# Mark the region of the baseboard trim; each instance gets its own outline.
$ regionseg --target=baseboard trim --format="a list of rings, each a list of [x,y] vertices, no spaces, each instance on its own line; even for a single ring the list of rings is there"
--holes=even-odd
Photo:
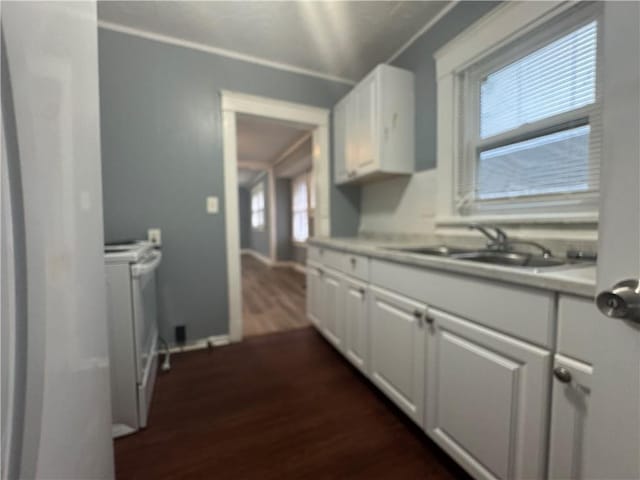
[[[275,264],[274,263],[270,258],[266,256],[261,253],[251,249],[241,249],[241,254],[244,255],[244,254],[253,256],[255,258],[263,263],[268,266],[272,266]]]
[[[231,343],[229,335],[219,335],[217,336],[210,336],[203,339],[193,341],[181,346],[174,346],[169,349],[170,353],[179,353],[192,351],[228,345]]]
[[[241,249],[241,255],[249,255],[260,261],[266,265],[270,267],[283,268],[291,268],[302,273],[306,273],[306,269],[304,265],[294,261],[273,261],[269,258],[261,253],[251,249]]]

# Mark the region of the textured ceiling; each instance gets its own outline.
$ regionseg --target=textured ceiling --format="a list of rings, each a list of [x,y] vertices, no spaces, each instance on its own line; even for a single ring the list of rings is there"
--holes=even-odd
[[[238,114],[236,123],[237,137],[237,156],[239,164],[249,164],[255,166],[262,166],[266,169],[275,161],[295,142],[305,135],[309,128],[250,115]]]
[[[304,1],[294,2],[246,1],[194,2],[99,1],[98,12],[100,21],[224,49],[329,75],[357,81],[377,64],[385,61],[446,6],[447,1]]]

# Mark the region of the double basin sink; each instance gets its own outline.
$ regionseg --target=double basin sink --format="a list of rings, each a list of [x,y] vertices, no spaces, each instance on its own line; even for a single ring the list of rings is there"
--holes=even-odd
[[[531,268],[538,268],[557,267],[574,262],[564,258],[524,253],[511,251],[489,250],[473,250],[441,245],[430,247],[398,248],[389,248],[392,250],[409,253],[433,256],[447,257],[462,260],[466,260],[481,263],[505,266]]]

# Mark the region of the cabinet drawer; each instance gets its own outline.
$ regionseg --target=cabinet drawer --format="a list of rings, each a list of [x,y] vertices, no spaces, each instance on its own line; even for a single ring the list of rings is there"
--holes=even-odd
[[[319,263],[326,267],[341,271],[345,270],[343,267],[345,254],[340,252],[322,247],[312,246],[308,246],[308,259]]]
[[[592,334],[598,331],[597,326],[601,315],[592,299],[565,295],[561,295],[558,304],[558,352],[566,356],[588,363],[592,363],[592,353],[598,338]]]
[[[554,293],[514,285],[440,271],[414,267],[373,259],[370,266],[371,284],[384,287],[419,301],[425,302],[431,307],[436,307],[524,340],[550,348],[553,343]]]
[[[363,256],[351,254],[344,254],[342,272],[357,279],[367,282],[369,281],[369,258]]]

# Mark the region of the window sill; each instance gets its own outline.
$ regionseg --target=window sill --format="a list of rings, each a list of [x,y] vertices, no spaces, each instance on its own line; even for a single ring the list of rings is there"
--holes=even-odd
[[[292,240],[293,245],[297,247],[304,248],[306,249],[307,247],[307,242],[301,242],[294,240]]]
[[[435,222],[437,226],[453,226],[466,225],[470,223],[484,223],[534,225],[551,224],[585,224],[597,226],[598,222],[598,212],[586,212],[582,213],[562,214],[514,214],[492,215],[444,216],[436,217]]]
[[[263,232],[265,231],[265,227],[252,227],[252,231]]]

